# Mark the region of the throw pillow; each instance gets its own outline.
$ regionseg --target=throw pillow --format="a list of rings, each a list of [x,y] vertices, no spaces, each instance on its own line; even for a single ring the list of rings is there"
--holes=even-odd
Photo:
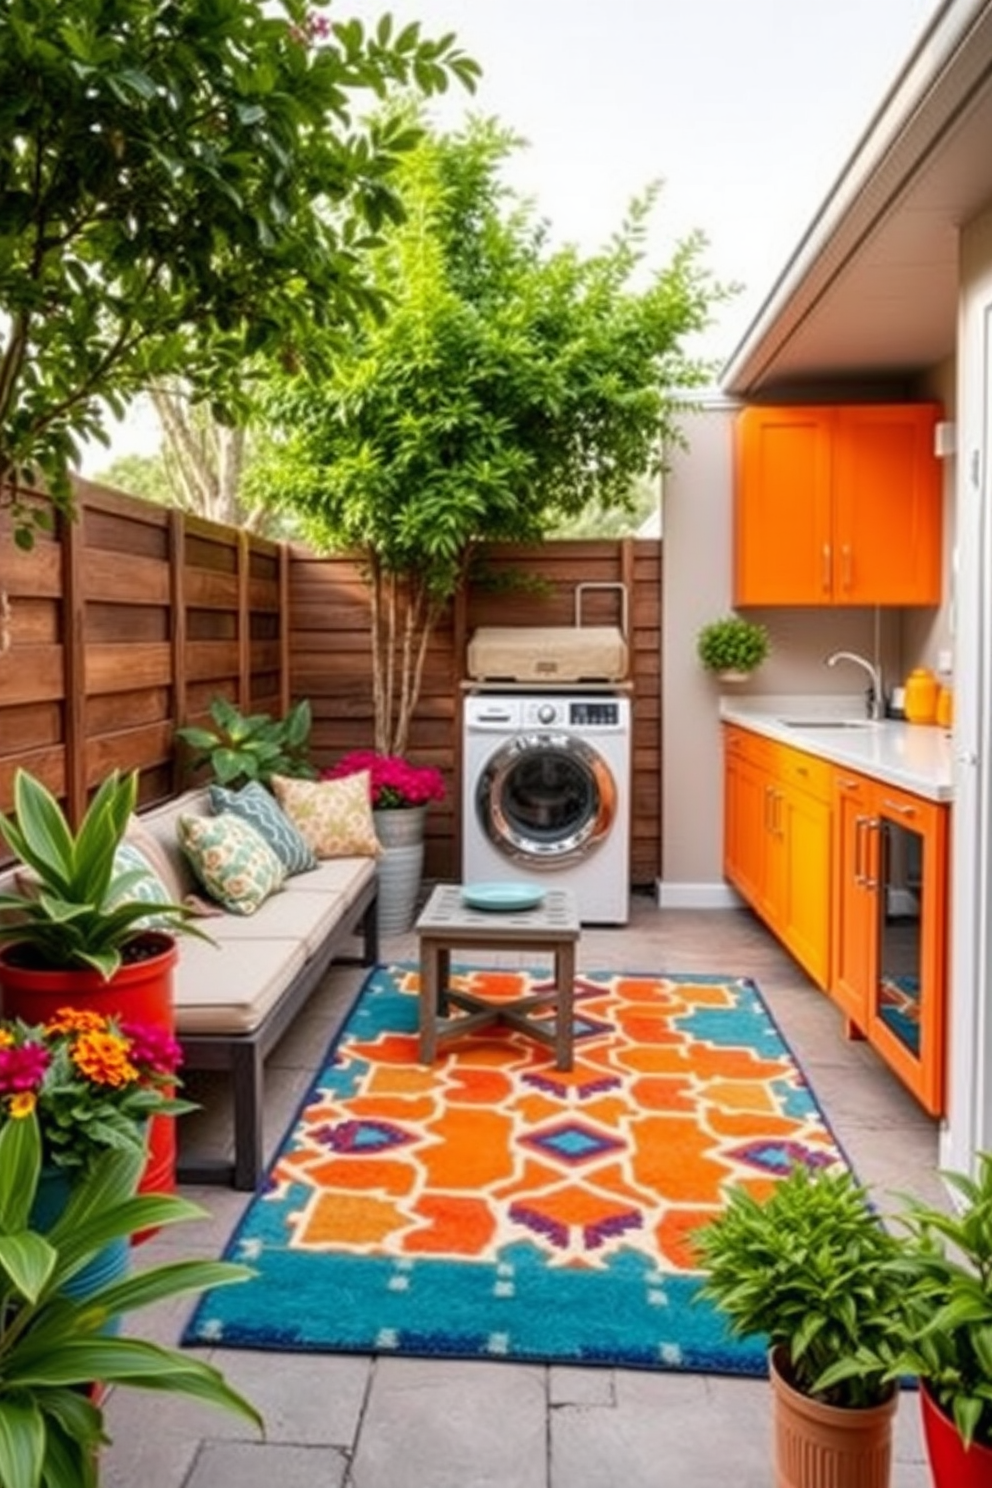
[[[177,825],[179,842],[196,876],[208,893],[230,912],[242,915],[253,914],[270,894],[282,887],[286,874],[285,866],[256,830],[240,817],[226,812],[214,817],[181,815]]]
[[[132,844],[142,855],[165,887],[171,903],[181,904],[195,917],[215,917],[224,913],[218,904],[198,894],[187,892],[185,883],[180,876],[181,868],[170,859],[169,851],[141,821],[139,817],[131,815],[127,825],[125,841]]]
[[[353,856],[378,856],[380,851],[372,815],[369,771],[361,771],[339,779],[314,781],[274,775],[271,784],[279,803],[319,859]]]
[[[115,875],[127,872],[139,874],[126,889],[116,890],[113,880],[108,898],[108,907],[136,901],[156,905],[177,904],[178,900],[171,898],[168,887],[164,884],[142,852],[133,844],[125,840],[117,848],[114,858]],[[136,928],[153,928],[176,929],[176,916],[149,914],[134,922]]]
[[[318,865],[318,859],[309,845],[269,791],[259,782],[250,782],[238,791],[233,791],[216,784],[210,786],[209,793],[211,805],[215,813],[229,812],[246,820],[255,828],[284,864],[288,876],[315,869]]]

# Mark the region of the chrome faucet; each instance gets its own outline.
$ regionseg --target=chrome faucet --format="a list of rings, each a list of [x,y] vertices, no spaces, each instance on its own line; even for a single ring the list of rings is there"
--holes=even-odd
[[[866,696],[867,714],[871,720],[878,721],[884,718],[884,698],[881,669],[860,655],[846,650],[838,650],[826,658],[826,664],[832,667],[839,661],[849,661],[863,668],[870,678],[870,683]]]

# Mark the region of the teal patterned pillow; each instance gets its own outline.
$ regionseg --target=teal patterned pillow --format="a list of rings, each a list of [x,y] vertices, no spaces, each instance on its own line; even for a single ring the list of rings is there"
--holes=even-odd
[[[232,813],[226,812],[212,817],[180,815],[177,828],[180,845],[198,879],[209,895],[231,912],[242,915],[252,915],[269,895],[281,887],[287,874],[284,865],[252,825]]]
[[[215,813],[231,812],[249,822],[270,846],[285,866],[287,876],[315,869],[319,861],[301,834],[281,808],[271,793],[260,782],[251,782],[236,792],[215,784],[209,790],[211,805]]]
[[[115,875],[127,872],[139,874],[125,890],[115,892],[113,880],[107,907],[115,907],[119,904],[137,901],[155,905],[167,905],[173,903],[168,890],[144,855],[132,844],[125,841],[117,847],[114,858]],[[160,928],[175,929],[177,918],[173,915],[158,915],[151,913],[134,922],[136,928]]]

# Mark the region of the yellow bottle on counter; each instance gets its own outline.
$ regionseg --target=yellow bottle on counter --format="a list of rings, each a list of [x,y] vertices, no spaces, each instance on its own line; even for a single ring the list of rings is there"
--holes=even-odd
[[[951,688],[946,685],[941,685],[938,691],[935,713],[935,721],[938,726],[945,729],[951,729],[953,722],[953,694]]]
[[[919,724],[933,724],[936,717],[938,686],[936,679],[932,672],[925,668],[916,668],[910,674],[905,683],[905,715],[907,722]]]

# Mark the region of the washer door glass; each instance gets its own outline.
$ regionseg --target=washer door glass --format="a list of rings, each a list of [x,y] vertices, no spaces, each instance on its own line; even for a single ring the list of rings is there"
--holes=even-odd
[[[530,734],[514,737],[493,756],[479,779],[476,796],[476,812],[489,840],[505,855],[532,868],[557,868],[587,856],[608,835],[617,811],[617,783],[603,758],[580,739],[564,734]]]

